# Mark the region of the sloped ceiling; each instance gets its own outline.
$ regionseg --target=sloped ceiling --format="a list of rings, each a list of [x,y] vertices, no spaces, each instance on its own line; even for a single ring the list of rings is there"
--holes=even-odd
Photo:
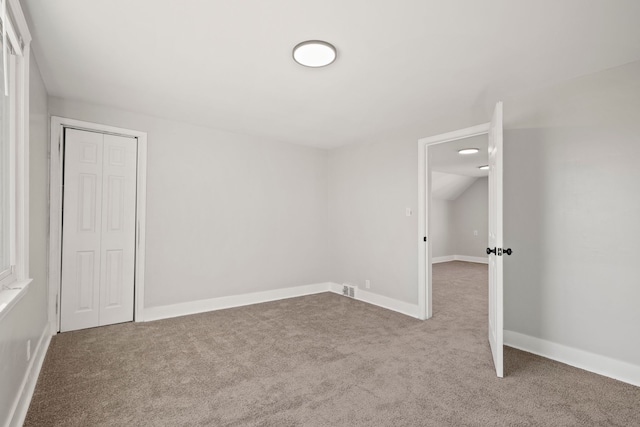
[[[431,180],[433,198],[445,200],[455,200],[461,195],[479,178],[488,176],[488,170],[482,170],[478,167],[488,163],[488,135],[482,135],[429,146],[428,153],[430,159]],[[466,148],[476,148],[480,151],[474,154],[462,155],[457,151]]]
[[[450,174],[454,174],[473,177],[479,177],[488,176],[488,170],[483,170],[479,169],[480,166],[488,164],[488,135],[481,135],[473,137],[457,140],[435,145],[429,146],[428,150],[430,158],[430,166],[432,171],[444,172]],[[466,148],[476,148],[480,151],[474,154],[460,155],[459,150]]]
[[[526,1],[498,0],[401,0],[327,0],[323,1],[275,0],[212,1],[208,0],[23,0],[34,38],[34,51],[49,94],[266,138],[326,148],[366,140],[374,135],[397,135],[401,129],[404,136],[419,139],[432,124],[463,113],[476,123],[488,121],[493,103],[513,91],[547,85],[640,59],[640,0],[548,0]],[[292,61],[292,47],[307,39],[323,39],[338,47],[338,60],[324,69],[303,68]]]
[[[443,200],[455,200],[467,190],[479,177],[466,176],[439,172],[432,172],[431,182],[432,188],[431,198]]]

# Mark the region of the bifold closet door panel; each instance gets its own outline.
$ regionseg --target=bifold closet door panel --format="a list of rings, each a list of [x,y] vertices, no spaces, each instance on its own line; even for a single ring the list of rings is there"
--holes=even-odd
[[[100,292],[100,325],[104,325],[129,321],[133,321],[134,305],[135,249],[136,219],[136,185],[137,139],[128,137],[104,135],[103,188],[101,257]]]
[[[137,139],[66,128],[65,135],[62,252],[61,323],[61,332],[124,322],[133,320],[134,306],[136,207]]]
[[[65,150],[63,210],[62,263],[61,315],[61,332],[98,326],[100,310],[100,279],[102,216],[103,134],[67,129],[65,136]]]

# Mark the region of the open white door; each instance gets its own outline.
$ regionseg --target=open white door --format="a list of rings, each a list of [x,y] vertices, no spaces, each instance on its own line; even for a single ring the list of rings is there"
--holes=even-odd
[[[503,250],[503,179],[502,173],[503,161],[503,102],[498,102],[495,107],[488,136],[489,168],[489,247],[487,251],[489,258],[489,275],[488,304],[489,308],[488,335],[496,371],[498,377],[503,377]]]

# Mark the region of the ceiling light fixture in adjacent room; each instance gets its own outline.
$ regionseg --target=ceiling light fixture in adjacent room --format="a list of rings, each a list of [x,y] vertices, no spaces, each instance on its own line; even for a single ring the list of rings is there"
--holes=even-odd
[[[489,170],[489,166],[488,165],[485,165],[477,167],[482,170]]]
[[[299,43],[293,48],[293,57],[296,62],[307,67],[317,68],[326,66],[334,62],[337,56],[337,52],[335,47],[329,43],[318,40],[310,40]]]
[[[466,148],[464,149],[458,150],[458,153],[463,155],[470,154],[474,154],[479,152],[479,149],[477,148]]]

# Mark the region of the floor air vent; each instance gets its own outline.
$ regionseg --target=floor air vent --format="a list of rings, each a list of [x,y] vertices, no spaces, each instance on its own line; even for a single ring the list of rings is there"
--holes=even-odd
[[[351,298],[355,298],[355,286],[347,285],[348,284],[343,284],[343,292],[342,290],[343,295]]]

